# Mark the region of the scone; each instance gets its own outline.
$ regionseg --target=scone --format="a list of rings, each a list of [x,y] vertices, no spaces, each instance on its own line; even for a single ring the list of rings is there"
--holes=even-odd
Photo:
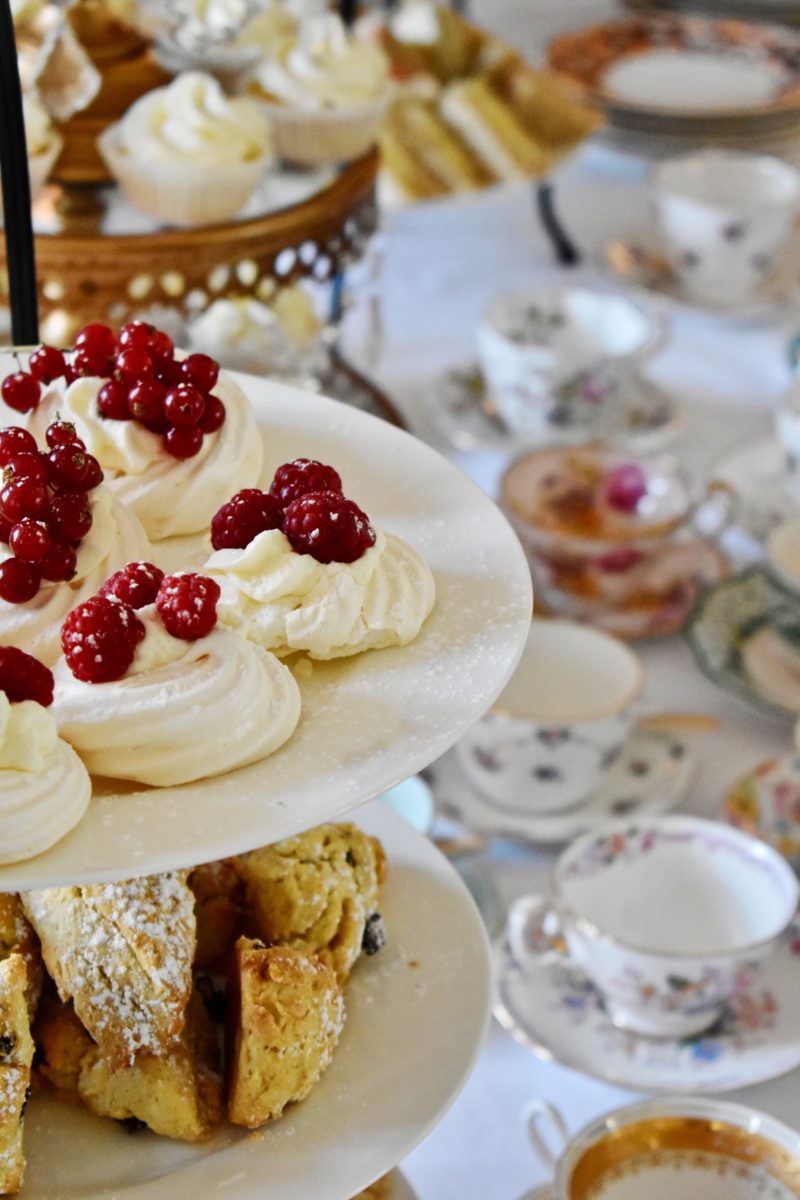
[[[234,863],[230,861],[217,861],[198,866],[189,873],[188,883],[194,895],[197,938],[194,969],[201,972],[226,972],[233,946],[245,927],[245,887]]]
[[[78,1083],[83,1059],[96,1045],[76,1015],[71,1001],[61,1001],[52,983],[48,978],[33,1024],[33,1032],[36,1049],[34,1077],[38,1086],[44,1086],[61,1100],[73,1103],[80,1102]]]
[[[139,1053],[163,1054],[176,1045],[184,1025],[186,1007],[191,989],[191,970],[194,953],[195,929],[193,896],[186,882],[186,872],[174,872],[156,876],[145,876],[116,884],[65,887],[25,892],[21,897],[25,912],[41,940],[43,958],[62,1000],[72,999],[77,1016],[115,1068],[129,1065]]]
[[[277,750],[292,734],[300,716],[300,693],[291,672],[273,655],[217,624],[216,605],[220,590],[213,579],[191,573],[165,577],[151,564],[132,564],[107,582],[100,594],[71,612],[62,629],[63,658],[56,666],[54,711],[62,737],[76,749],[92,774],[132,780],[156,786],[180,784],[221,774],[260,760]]]
[[[412,547],[397,536],[373,529],[362,509],[342,494],[342,480],[334,468],[306,458],[279,466],[268,494],[251,488],[237,494],[213,517],[211,533],[214,550],[204,569],[220,583],[220,619],[252,641],[282,657],[298,650],[318,659],[329,659],[409,643],[416,637],[434,605],[435,585],[430,569]]]
[[[235,864],[246,886],[247,906],[259,938],[268,943],[284,943],[317,955],[332,968],[340,982],[345,981],[365,942],[372,953],[380,945],[379,888],[385,877],[385,859],[380,843],[349,823],[322,825],[302,834],[238,857]]]
[[[21,956],[14,954],[0,962],[0,1195],[18,1191],[22,1184],[25,1167],[23,1144],[23,1119],[31,1082],[31,1069],[34,1047],[30,1031],[26,993],[28,978],[25,964]]]
[[[234,964],[229,981],[227,1054],[228,1094],[228,1120],[252,1129],[280,1116],[287,1104],[304,1099],[330,1062],[345,1020],[343,995],[333,972],[315,957],[286,946],[266,947],[261,943],[242,938],[237,942]]]
[[[40,946],[37,936],[25,916],[19,896],[14,893],[0,893],[0,962],[14,954],[20,956],[24,963],[27,977],[26,994],[29,1014],[32,1018],[37,1006],[41,992],[43,972]]]

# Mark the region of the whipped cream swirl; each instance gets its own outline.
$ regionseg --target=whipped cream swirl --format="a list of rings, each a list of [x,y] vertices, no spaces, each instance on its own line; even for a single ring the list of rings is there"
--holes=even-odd
[[[134,514],[118,502],[104,484],[91,492],[92,528],[80,545],[77,556],[76,575],[70,582],[42,582],[36,597],[21,604],[12,604],[0,599],[0,644],[15,646],[33,655],[51,667],[60,653],[60,629],[65,618],[72,609],[94,595],[109,575],[129,562],[149,559],[151,548],[143,528]],[[7,544],[0,543],[0,562],[13,554]]]
[[[218,610],[221,619],[249,639],[281,656],[300,650],[319,660],[341,657],[367,650],[407,644],[415,638],[434,605],[435,585],[429,568],[412,548],[396,536],[377,531],[375,544],[353,563],[318,563],[312,556],[295,552],[281,530],[262,532],[245,548],[214,551],[203,569],[220,584],[221,593]]]
[[[32,700],[11,704],[4,692],[0,692],[0,863],[18,862],[43,852],[57,842],[77,824],[87,809],[91,795],[91,782],[84,766],[72,748],[58,738],[55,720],[50,711]]]
[[[263,159],[271,149],[270,125],[256,103],[243,97],[228,98],[214,77],[198,71],[189,71],[178,76],[167,87],[152,90],[135,102],[115,128],[117,148],[139,162],[175,164],[181,162],[217,166],[243,163]]]
[[[56,665],[54,711],[61,736],[75,747],[91,773],[159,786],[175,785],[221,774],[264,758],[279,748],[292,735],[300,716],[300,693],[292,675],[274,656],[221,627],[193,643],[170,637],[150,606],[137,612],[147,629],[129,671],[121,680],[93,685],[76,680],[63,659]]]
[[[226,420],[217,432],[204,436],[202,448],[196,456],[181,461],[164,451],[160,438],[138,422],[103,418],[97,408],[97,395],[105,381],[94,376],[78,379],[65,390],[57,385],[50,387],[27,424],[41,443],[47,427],[57,414],[74,423],[88,450],[98,459],[116,496],[137,516],[152,541],[206,531],[215,512],[236,490],[256,484],[262,465],[263,445],[250,405],[239,387],[227,376],[221,375],[214,390],[226,407]]]
[[[272,57],[264,62],[257,72],[258,82],[281,101],[309,109],[352,108],[383,98],[387,91],[389,76],[388,59],[377,45],[358,41],[348,33],[340,18],[333,13],[308,18],[295,37],[286,38],[275,46]]]

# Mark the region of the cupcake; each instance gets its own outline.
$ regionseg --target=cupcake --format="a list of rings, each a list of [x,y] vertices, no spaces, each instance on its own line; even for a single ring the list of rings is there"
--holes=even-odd
[[[189,329],[189,339],[192,349],[209,353],[226,367],[247,372],[292,377],[313,370],[322,349],[320,337],[322,328],[309,297],[298,287],[281,288],[270,305],[248,297],[237,297],[216,300],[193,321]]]
[[[188,70],[201,70],[212,74],[228,87],[235,87],[242,75],[253,68],[256,62],[267,53],[278,39],[295,33],[297,20],[279,0],[268,0],[264,7],[252,14],[250,6],[239,0],[187,0],[185,4],[163,7],[151,30],[157,59],[165,69],[176,74]]]
[[[56,723],[50,710],[53,698],[53,677],[51,672],[33,657],[15,648],[0,645],[0,864],[23,861],[43,852],[59,841],[80,821],[88,806],[91,795],[91,782],[84,766],[72,748],[58,737]]]
[[[100,594],[74,610],[63,624],[61,639],[64,656],[56,665],[54,710],[61,735],[75,747],[91,773],[159,786],[175,785],[222,774],[262,759],[276,750],[292,735],[300,715],[300,694],[290,671],[272,655],[217,624],[216,604],[220,589],[213,580],[194,573],[165,577],[149,563],[130,564],[107,582]]]
[[[121,120],[104,131],[98,142],[102,157],[131,204],[161,221],[180,226],[194,226],[229,220],[239,212],[256,189],[271,158],[272,144],[269,124],[259,106],[246,98],[228,98],[214,77],[200,72],[185,72],[166,87],[152,90],[135,102]]]
[[[280,39],[249,82],[248,91],[263,101],[274,132],[277,152],[284,160],[314,166],[352,159],[366,152],[376,140],[390,97],[388,60],[380,47],[356,40],[346,29],[339,16],[328,14],[310,18],[301,24],[297,33]]]
[[[45,184],[62,148],[63,140],[55,128],[47,110],[35,94],[28,92],[23,95],[23,109],[31,200],[35,200]],[[2,197],[0,197],[0,215],[2,215]]]
[[[203,569],[220,584],[220,619],[250,640],[280,656],[302,651],[317,659],[330,659],[412,642],[434,606],[435,584],[429,568],[412,548],[396,536],[373,529],[364,513],[342,494],[341,478],[333,468],[312,460],[299,459],[279,467],[268,494],[251,488],[234,496],[212,520],[213,553]]]

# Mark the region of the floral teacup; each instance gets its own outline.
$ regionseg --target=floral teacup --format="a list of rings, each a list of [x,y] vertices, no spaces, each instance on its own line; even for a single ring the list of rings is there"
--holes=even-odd
[[[603,775],[610,770],[629,734],[644,679],[644,667],[629,648],[603,632],[564,621],[534,619],[518,669],[490,713],[462,737],[456,751],[465,775],[486,798],[505,811],[550,814],[569,810],[588,800]]]
[[[652,1037],[681,1038],[697,1034],[717,1021],[727,1000],[749,984],[794,916],[800,891],[796,877],[783,857],[766,844],[728,825],[687,816],[664,816],[612,822],[576,840],[557,860],[553,899],[528,895],[517,900],[510,909],[508,929],[511,951],[521,967],[566,952],[603,994],[609,1018],[618,1026]]]
[[[768,279],[791,233],[794,218],[800,206],[800,174],[792,165],[770,156],[718,150],[705,150],[685,157],[662,162],[655,170],[654,183],[657,228],[665,254],[684,294],[703,303],[725,304],[748,298]]]

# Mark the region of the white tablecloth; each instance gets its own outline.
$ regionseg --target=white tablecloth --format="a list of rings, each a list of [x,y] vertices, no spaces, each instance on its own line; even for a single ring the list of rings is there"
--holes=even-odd
[[[376,373],[412,423],[429,402],[430,384],[444,368],[473,361],[476,322],[493,295],[559,273],[533,211],[531,188],[516,185],[470,200],[425,206],[395,214],[387,221],[383,294],[386,340]],[[537,1095],[556,1102],[572,1128],[634,1096],[537,1058],[493,1024],[474,1074],[446,1117],[401,1166],[422,1200],[514,1200],[547,1177],[527,1144],[519,1115],[525,1101]],[[751,328],[686,314],[675,319],[671,340],[656,362],[654,374],[679,396],[689,419],[675,450],[701,473],[727,452],[771,431],[772,411],[789,378],[785,350],[789,334],[800,327],[799,311],[777,324]],[[725,722],[720,732],[697,739],[700,769],[686,808],[714,815],[730,782],[759,761],[789,748],[787,731],[719,691],[698,672],[683,641],[674,637],[641,648],[649,670],[645,706],[651,711],[714,712]],[[591,259],[605,239],[637,231],[646,219],[646,162],[592,143],[556,172],[558,208],[588,259],[581,273],[598,276]],[[563,26],[585,24],[613,8],[609,3],[515,0],[487,0],[474,6],[475,15],[533,55],[544,38]],[[494,877],[503,899],[545,886],[553,856],[535,851],[497,852]],[[800,1126],[800,1071],[731,1096]],[[492,495],[504,460],[495,454],[452,455]]]

